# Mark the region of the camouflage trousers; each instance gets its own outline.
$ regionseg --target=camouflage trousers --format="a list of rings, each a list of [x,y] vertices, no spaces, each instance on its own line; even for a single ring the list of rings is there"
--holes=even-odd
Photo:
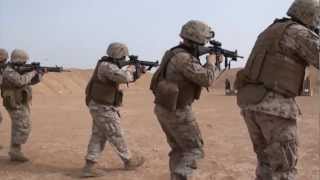
[[[11,144],[24,144],[26,143],[31,131],[31,127],[30,110],[29,105],[25,104],[21,105],[19,105],[14,108],[6,108],[12,121],[11,126]]]
[[[297,172],[296,167],[298,158],[297,151],[297,123],[295,119],[288,119],[282,118],[278,116],[269,115],[265,113],[245,110],[242,114],[246,123],[253,145],[255,153],[256,153],[258,162],[256,170],[256,180],[295,180]]]
[[[87,152],[86,159],[94,162],[98,162],[97,161],[102,151],[104,150],[106,142],[108,142],[112,145],[119,156],[123,161],[129,160],[131,156],[126,143],[124,139],[122,131],[120,125],[120,118],[119,113],[117,109],[111,106],[100,105],[91,103],[89,106],[91,115],[93,119],[92,132]]]
[[[171,148],[169,155],[169,166],[171,174],[171,179],[180,179],[175,177],[181,176],[185,179],[192,174],[193,170],[197,168],[196,165],[196,160],[204,158],[203,146],[203,142],[200,130],[196,121],[191,107],[189,106],[183,109],[178,110],[174,112],[170,112],[158,105],[155,105],[154,111],[163,130],[166,135],[168,144]]]

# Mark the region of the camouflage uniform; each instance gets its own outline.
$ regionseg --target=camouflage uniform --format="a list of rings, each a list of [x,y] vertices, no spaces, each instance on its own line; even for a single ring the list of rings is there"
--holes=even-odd
[[[114,147],[117,153],[124,162],[130,159],[130,153],[124,139],[122,131],[120,125],[120,115],[119,111],[117,107],[100,104],[92,100],[89,104],[90,113],[93,119],[92,132],[91,138],[88,147],[88,151],[86,159],[96,162],[99,156],[103,150],[107,141]],[[98,78],[102,81],[111,80],[117,83],[130,83],[133,79],[132,73],[120,69],[115,65],[108,62],[102,62],[98,68]]]
[[[160,105],[156,104],[154,111],[159,121],[161,126],[167,137],[167,140],[172,150],[169,154],[170,160],[169,164],[171,173],[187,176],[191,175],[193,169],[195,169],[195,161],[204,157],[203,146],[203,142],[200,130],[193,113],[191,104],[171,112],[164,108]],[[195,57],[191,58],[189,54],[184,53],[180,53],[173,57],[170,63],[168,64],[166,78],[171,79],[179,79],[183,81],[190,81],[202,87],[209,87],[214,79],[214,66],[208,63],[204,68],[200,65]]]
[[[14,144],[25,144],[29,136],[31,129],[30,114],[30,110],[29,105],[30,101],[26,101],[22,103],[18,103],[14,106],[6,105],[5,103],[5,108],[6,108],[12,120],[12,136],[11,143]],[[20,87],[27,89],[31,95],[31,87],[28,85],[31,85],[31,80],[35,77],[37,73],[34,71],[21,75],[9,66],[4,70],[3,77],[3,81],[9,83],[13,86]],[[4,87],[3,92],[2,92],[4,97],[6,97],[6,95],[11,93],[12,92]]]
[[[14,49],[11,54],[11,61],[6,67],[3,73],[2,93],[3,103],[8,112],[10,116],[12,121],[11,138],[11,145],[9,154],[12,161],[24,162],[29,160],[25,157],[22,152],[21,145],[26,143],[30,133],[31,129],[30,110],[29,105],[31,101],[32,97],[32,91],[31,86],[40,82],[42,74],[33,71],[23,74],[19,72],[15,69],[26,63],[29,58],[28,54],[24,51],[19,49]]]
[[[295,100],[295,95],[288,95],[281,93],[277,90],[268,89],[263,98],[257,103],[241,104],[238,98],[238,103],[242,111],[242,114],[247,125],[250,136],[253,144],[254,150],[257,155],[258,163],[256,171],[256,180],[294,180],[297,173],[296,164],[297,166],[298,156],[297,121],[301,116],[301,112]],[[287,58],[288,66],[290,65],[289,57],[301,57],[300,59],[305,62],[301,64],[302,68],[304,63],[315,66],[319,69],[319,52],[320,48],[319,36],[318,36],[306,27],[296,23],[297,24],[290,25],[285,31],[279,42],[283,54],[285,54],[284,58]],[[236,85],[241,82],[240,78],[241,70],[238,74]],[[253,52],[257,50],[260,47],[256,46]],[[241,87],[237,98],[241,95]],[[296,77],[290,77],[293,78],[300,78],[297,73]],[[245,70],[251,65],[247,64]],[[275,82],[280,79],[274,79]],[[251,85],[255,82],[252,80]],[[291,54],[295,54],[295,56],[291,56]]]
[[[199,99],[202,87],[209,87],[213,82],[215,75],[214,66],[212,62],[207,62],[203,67],[200,63],[195,46],[204,45],[209,37],[208,32],[209,27],[205,24],[199,21],[191,20],[184,25],[180,35],[184,40],[182,44],[167,51],[162,60],[160,67],[154,75],[150,87],[155,96],[155,105],[154,112],[167,138],[167,141],[171,148],[169,155],[169,166],[171,174],[171,180],[184,180],[189,179],[194,169],[198,168],[195,161],[204,158],[203,141],[199,127],[192,111],[192,104],[194,100]],[[166,92],[169,85],[177,88],[178,93],[177,100],[170,103],[175,98],[168,97],[176,93],[170,92],[167,97],[161,92]],[[160,84],[165,82],[169,84],[163,86]],[[165,104],[173,104],[173,108]]]
[[[120,84],[132,82],[138,79],[141,74],[140,70],[133,69],[133,66],[128,66],[127,70],[122,70],[119,62],[125,60],[125,57],[129,55],[128,47],[124,44],[115,42],[110,44],[106,52],[108,56],[103,56],[98,62],[91,78],[86,88],[86,103],[90,110],[91,115],[93,119],[92,132],[91,138],[88,147],[86,158],[86,163],[83,168],[81,176],[84,177],[96,177],[104,174],[95,168],[99,156],[104,149],[106,143],[108,140],[124,163],[125,169],[132,170],[140,166],[145,162],[143,157],[129,151],[121,130],[120,123],[120,114],[118,109],[122,104],[123,91],[120,88]]]

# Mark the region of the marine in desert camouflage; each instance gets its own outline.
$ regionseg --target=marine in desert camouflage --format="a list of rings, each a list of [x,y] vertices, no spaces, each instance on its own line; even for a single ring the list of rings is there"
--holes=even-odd
[[[16,49],[11,52],[10,63],[6,67],[3,72],[2,87],[2,93],[3,103],[5,107],[9,114],[12,121],[11,138],[11,145],[9,154],[11,161],[24,162],[29,160],[22,152],[22,145],[26,143],[28,139],[31,129],[30,109],[30,105],[32,98],[32,91],[31,86],[40,82],[41,78],[43,74],[38,72],[34,70],[30,72],[22,74],[16,71],[14,67],[23,65],[29,60],[29,56],[24,50]]]
[[[301,117],[301,113],[295,99],[300,93],[302,89],[306,66],[311,65],[319,69],[319,59],[320,41],[317,33],[320,23],[320,4],[319,0],[296,0],[292,5],[288,11],[289,18],[278,19],[263,32],[259,36],[244,69],[238,72],[235,85],[238,90],[237,100],[240,107],[249,132],[258,161],[256,172],[256,180],[295,180],[297,172],[296,167],[298,160],[297,120]]]
[[[192,104],[194,100],[199,99],[202,87],[208,87],[213,83],[215,75],[214,66],[216,59],[216,55],[212,54],[207,57],[207,62],[203,67],[200,63],[199,58],[199,47],[204,46],[212,37],[212,32],[210,27],[201,21],[192,20],[183,25],[180,35],[184,41],[181,44],[167,51],[163,57],[159,68],[153,76],[150,88],[153,92],[155,96],[155,106],[154,111],[159,122],[167,138],[167,141],[171,148],[169,155],[169,165],[171,176],[171,180],[186,180],[190,178],[194,169],[197,169],[196,161],[204,157],[203,146],[203,141],[200,130],[195,117],[192,111]]]
[[[133,66],[129,66],[126,70],[121,69],[118,65],[117,61],[124,61],[129,54],[127,46],[121,43],[112,43],[107,50],[107,56],[105,56],[98,61],[93,74],[86,88],[86,102],[93,120],[92,127],[92,132],[86,157],[86,163],[82,172],[82,177],[94,177],[103,175],[103,172],[96,169],[96,164],[100,155],[104,149],[107,142],[110,143],[123,162],[126,169],[134,169],[140,166],[144,163],[144,157],[135,153],[131,153],[126,144],[120,124],[120,115],[119,108],[122,104],[122,99],[123,93],[120,88],[120,84],[130,83],[139,78],[143,70],[144,69],[137,69]]]

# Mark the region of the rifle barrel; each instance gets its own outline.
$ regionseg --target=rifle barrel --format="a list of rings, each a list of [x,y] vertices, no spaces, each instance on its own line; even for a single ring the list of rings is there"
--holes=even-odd
[[[16,68],[20,73],[24,73],[33,71],[34,70],[38,70],[43,71],[45,69],[49,72],[60,72],[64,71],[63,68],[64,67],[54,66],[41,66],[40,63],[34,62],[33,63],[20,65],[21,66],[16,66]]]
[[[45,69],[49,72],[60,72],[64,71],[63,68],[64,67],[41,67],[41,69]]]
[[[239,56],[236,50],[234,51],[232,51],[218,47],[212,46],[208,46],[210,47],[200,47],[199,50],[199,54],[200,56],[210,53],[216,53],[224,55],[225,57],[232,58],[243,58],[243,56]]]
[[[134,59],[136,60],[123,61],[118,63],[120,64],[117,64],[121,67],[123,67],[129,65],[134,65],[139,64],[144,66],[148,66],[150,68],[159,66],[159,62],[158,61],[152,62],[154,61],[146,61],[138,60]]]
[[[154,61],[140,61],[139,59],[139,63],[142,65],[147,66],[158,66],[159,64],[159,62],[158,61],[152,62]]]

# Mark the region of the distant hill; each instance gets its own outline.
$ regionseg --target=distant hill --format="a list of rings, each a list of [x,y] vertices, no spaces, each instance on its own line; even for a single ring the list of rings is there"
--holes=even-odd
[[[35,86],[34,89],[35,94],[38,94],[46,96],[61,95],[83,95],[85,90],[86,85],[92,73],[92,70],[87,70],[71,69],[71,72],[55,73],[49,73],[44,76],[43,82]],[[224,94],[225,80],[228,78],[233,86],[236,74],[241,68],[237,68],[235,69],[227,70],[215,81],[212,87],[212,92],[219,94]],[[152,75],[148,73],[145,75],[134,84],[129,85],[132,91],[138,91],[149,90],[149,86]],[[316,92],[317,74],[317,70],[314,68],[310,68],[310,71],[308,68],[306,75],[310,75],[311,83],[314,92]]]
[[[44,77],[43,82],[40,83],[34,87],[34,92],[37,94],[45,95],[49,96],[54,95],[79,95],[83,93],[84,93],[84,89],[91,75],[92,71],[93,70],[87,70],[71,69],[70,68],[71,72],[53,73],[47,73]]]

